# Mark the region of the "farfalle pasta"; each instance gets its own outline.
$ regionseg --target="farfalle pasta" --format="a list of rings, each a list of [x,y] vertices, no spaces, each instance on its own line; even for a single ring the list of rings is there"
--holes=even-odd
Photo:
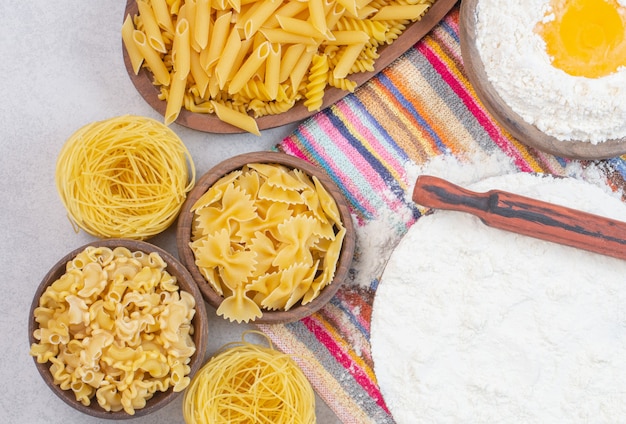
[[[88,246],[66,264],[66,271],[44,291],[33,314],[38,327],[33,335],[38,342],[31,345],[30,353],[40,363],[50,363],[50,370],[54,383],[64,390],[71,390],[79,402],[88,406],[95,400],[106,411],[124,411],[131,415],[145,406],[147,401],[157,392],[172,389],[177,392],[184,390],[189,383],[190,361],[196,349],[192,336],[194,329],[192,322],[195,312],[195,300],[193,295],[179,288],[175,277],[166,271],[167,265],[158,253],[133,252],[124,247],[114,248]]]
[[[195,258],[195,264],[210,286],[224,298],[216,312],[232,321],[245,322],[252,321],[262,316],[264,310],[288,310],[298,303],[307,304],[317,297],[322,289],[332,282],[346,232],[335,201],[315,176],[311,177],[300,169],[292,169],[278,164],[252,163],[221,178],[202,195],[190,209],[194,213],[190,246]]]

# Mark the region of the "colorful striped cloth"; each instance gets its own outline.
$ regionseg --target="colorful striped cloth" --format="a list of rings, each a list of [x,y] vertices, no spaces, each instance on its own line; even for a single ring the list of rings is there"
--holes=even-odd
[[[412,176],[408,169],[442,155],[462,158],[478,151],[486,155],[505,154],[517,170],[565,175],[570,161],[528,148],[515,140],[495,122],[476,97],[464,71],[460,50],[457,5],[434,29],[403,56],[354,93],[302,123],[295,132],[280,143],[276,149],[305,159],[326,169],[348,199],[359,228],[366,228],[385,220],[387,255],[406,231],[420,216],[420,211],[411,201]],[[287,325],[260,326],[278,348],[294,354],[319,394],[345,423],[394,423],[377,385],[371,356],[369,338],[371,310],[380,274],[380,268],[354,276],[354,282],[345,284],[327,307],[310,317]],[[583,178],[602,178],[616,189],[623,188],[626,165],[623,158],[577,164],[585,171]],[[371,259],[369,239],[357,237],[357,255],[354,261]]]

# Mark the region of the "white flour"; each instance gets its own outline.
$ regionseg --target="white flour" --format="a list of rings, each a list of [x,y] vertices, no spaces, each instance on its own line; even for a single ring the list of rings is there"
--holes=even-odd
[[[369,287],[373,280],[380,278],[389,256],[401,237],[400,228],[404,227],[410,216],[411,210],[388,210],[380,209],[379,216],[363,225],[356,225],[357,239],[357,251],[352,266],[354,272],[351,283],[363,287]],[[428,174],[447,179],[457,184],[466,184],[475,182],[490,176],[505,174],[513,171],[513,166],[510,158],[499,150],[488,156],[480,151],[463,163],[452,156],[438,156],[421,166],[408,161],[405,165],[404,180],[409,187],[406,191],[406,197],[405,202],[409,202],[417,176],[421,174]]]
[[[557,423],[618,423],[626,416],[626,262],[611,258],[487,227],[472,215],[446,211],[438,211],[421,219],[412,227],[391,256],[376,294],[372,318],[371,343],[376,375],[386,402],[398,423]],[[572,179],[541,178],[530,174],[512,174],[487,179],[469,188],[479,191],[498,188],[626,221],[626,207],[619,199],[592,185]]]
[[[535,25],[543,20],[549,10],[549,0],[512,1],[508,0],[479,0],[476,9],[476,44],[489,80],[503,100],[522,118],[545,133],[563,141],[580,140],[595,144],[611,139],[626,137],[626,69],[622,68],[616,73],[596,79],[572,76],[552,66],[542,38],[534,30]]]

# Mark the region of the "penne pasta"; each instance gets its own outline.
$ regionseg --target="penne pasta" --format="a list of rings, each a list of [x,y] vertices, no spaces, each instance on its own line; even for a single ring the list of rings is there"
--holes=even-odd
[[[185,18],[177,22],[173,44],[172,51],[172,58],[174,66],[174,70],[176,73],[178,78],[183,79],[189,74],[191,57],[189,23]]]
[[[268,28],[261,28],[260,31],[266,38],[270,43],[289,44],[317,45],[320,44],[314,38],[288,32],[282,29],[278,28],[274,29]]]
[[[139,12],[142,17],[144,32],[146,35],[146,42],[156,51],[163,53],[167,52],[160,28],[156,20],[152,7],[148,4],[146,0],[137,0],[137,4]]]
[[[306,51],[300,56],[298,61],[292,70],[289,76],[291,86],[297,89],[299,88],[301,83],[304,79],[304,77],[311,63],[312,59],[315,54],[315,51]]]
[[[198,90],[198,97],[205,97],[206,92],[209,82],[209,76],[203,67],[201,63],[201,59],[200,55],[201,54],[192,49],[190,57],[190,72],[192,76]]]
[[[210,17],[211,11],[211,0],[196,0],[196,10],[193,35],[194,45],[199,47],[195,50],[199,52],[207,48],[209,41],[209,37],[211,21]]]
[[[166,0],[151,0],[151,4],[156,21],[161,29],[172,34],[173,34],[175,29],[172,21],[172,17]]]
[[[356,88],[356,80],[349,79],[350,75],[359,72],[374,72],[379,47],[393,42],[404,30],[409,22],[420,19],[436,0],[136,0],[139,12],[136,17],[127,16],[122,26],[122,38],[133,72],[138,73],[142,66],[152,72],[155,85],[160,86],[158,98],[167,102],[164,121],[169,124],[176,121],[182,109],[197,113],[210,113],[240,129],[258,134],[258,126],[251,124],[249,119],[270,114],[282,113],[300,101],[311,111],[319,109],[324,103],[323,95],[328,86],[351,92]],[[242,116],[250,117],[241,121]]]
[[[325,15],[323,0],[309,0],[308,3],[311,23],[315,29],[317,29],[321,34],[325,34],[328,28],[326,22],[326,13]]]
[[[338,62],[335,66],[333,70],[333,77],[337,79],[345,78],[349,74],[352,67],[363,50],[365,44],[351,44],[346,47],[343,53],[340,57]]]
[[[257,8],[254,9],[254,13],[246,14],[245,19],[243,22],[244,35],[246,39],[251,38],[259,29],[262,25],[276,10],[282,3],[278,0],[262,0]]]
[[[281,83],[287,80],[291,71],[295,66],[298,61],[305,50],[305,46],[301,44],[293,44],[287,48],[282,58],[280,66],[279,81]]]
[[[310,38],[317,39],[327,38],[328,35],[320,32],[308,21],[299,19],[281,16],[276,16],[277,20],[281,28],[287,32]]]
[[[357,17],[359,12],[358,11],[359,7],[356,0],[337,0],[337,4],[343,7],[348,16],[355,17]]]
[[[146,35],[142,31],[134,30],[133,33],[133,40],[148,66],[154,75],[156,81],[161,85],[168,86],[170,82],[170,75],[166,67],[158,53],[148,43]]]
[[[429,6],[428,4],[417,4],[415,5],[390,5],[382,8],[370,19],[375,20],[391,20],[412,19],[416,19],[422,16]]]
[[[280,81],[279,82],[281,59],[281,44],[271,44],[266,62],[265,78],[264,79],[265,85],[268,95],[271,100],[276,100],[278,93]]]
[[[268,42],[264,42],[255,49],[248,57],[233,77],[229,84],[228,91],[229,94],[234,94],[241,90],[245,84],[249,81],[252,76],[265,62],[270,52],[270,46]]]
[[[333,40],[329,40],[325,43],[328,45],[339,45],[360,44],[364,44],[368,42],[370,38],[366,32],[357,30],[345,30],[341,31],[333,31],[334,38]]]
[[[203,50],[201,53],[201,63],[203,68],[210,73],[210,70],[220,57],[221,53],[224,49],[229,34],[231,15],[232,17],[232,11],[221,15],[216,19],[213,25],[208,49]]]
[[[140,69],[144,59],[138,47],[135,43],[133,37],[133,33],[135,29],[131,16],[127,15],[122,26],[122,36],[123,42],[126,47],[126,50],[132,66],[133,72],[137,75]]]
[[[215,101],[211,101],[214,108],[215,112],[219,119],[241,129],[254,134],[260,135],[257,123],[252,117],[244,113],[237,111]]]
[[[165,114],[165,125],[168,125],[172,123],[177,119],[183,104],[183,100],[185,93],[186,81],[186,77],[184,77],[175,73],[171,79],[170,89],[168,95]]]
[[[215,75],[219,84],[219,88],[223,89],[226,84],[227,79],[234,65],[241,47],[241,40],[238,29],[233,27],[227,39],[223,49],[220,53],[219,59],[215,68]]]
[[[276,13],[267,20],[264,25],[265,28],[276,28],[279,26],[278,17],[294,17],[304,11],[308,9],[308,3],[303,1],[292,0],[285,3],[278,9],[277,8]]]

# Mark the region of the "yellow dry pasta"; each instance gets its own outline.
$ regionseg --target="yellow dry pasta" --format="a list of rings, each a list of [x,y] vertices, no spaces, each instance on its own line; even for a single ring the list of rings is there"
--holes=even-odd
[[[393,43],[409,24],[420,19],[436,0],[250,0],[243,1],[173,0],[137,0],[139,12],[133,19],[125,21],[122,30],[122,38],[135,74],[141,65],[153,72],[155,85],[160,86],[160,99],[171,103],[164,121],[169,124],[179,116],[179,110],[183,108],[192,112],[214,114],[221,120],[225,115],[231,125],[258,135],[258,125],[253,125],[212,102],[224,105],[239,105],[227,107],[253,119],[261,116],[284,113],[302,99],[311,112],[323,106],[325,89],[311,90],[312,85],[320,87],[319,65],[312,60],[315,55],[327,56],[328,69],[325,86],[353,92],[356,85],[348,80],[351,74],[373,71],[380,46]],[[172,59],[174,44],[181,20],[188,21],[190,70],[186,72],[183,101],[179,93],[170,97],[169,91],[180,86],[174,79],[178,61]],[[249,82],[266,84],[267,98],[244,96],[243,92]],[[268,54],[259,54],[259,47],[268,42]],[[163,15],[168,5],[169,16]]]
[[[322,288],[331,283],[335,273],[346,229],[341,221],[336,203],[317,178],[311,178],[302,171],[275,164],[252,163],[221,178],[200,197],[191,208],[194,214],[190,246],[195,258],[195,264],[212,288],[224,298],[216,313],[232,321],[249,322],[261,317],[264,310],[288,310],[298,303],[306,304],[316,298]]]
[[[124,115],[88,124],[76,131],[65,143],[59,154],[56,165],[55,181],[58,192],[73,224],[92,235],[103,238],[115,238],[146,239],[163,231],[174,222],[189,191],[195,184],[195,169],[190,153],[177,135],[163,124],[150,118],[128,115]]]
[[[167,272],[167,265],[158,253],[131,252],[127,249],[88,246],[66,265],[66,272],[46,289],[33,313],[38,326],[33,335],[37,342],[31,345],[30,353],[40,363],[51,362],[50,369],[54,382],[63,390],[72,390],[77,401],[87,406],[94,400],[106,411],[124,411],[131,415],[143,407],[156,391],[172,390],[178,392],[184,390],[190,382],[188,362],[196,350],[192,336],[196,302],[191,294],[179,288],[175,278]],[[115,285],[125,287],[114,297],[108,296]]]
[[[325,55],[314,55],[310,71],[309,80],[306,89],[305,99],[303,104],[310,111],[318,110],[322,107],[324,90],[327,84],[329,65],[328,57]]]
[[[247,333],[261,333],[255,332],[248,332],[243,335],[241,342],[226,344],[197,372],[184,394],[183,403],[183,416],[186,424],[270,423],[275,424],[312,424],[316,422],[315,409],[315,396],[311,385],[302,371],[292,357],[275,349],[267,337],[269,347],[245,341]]]

